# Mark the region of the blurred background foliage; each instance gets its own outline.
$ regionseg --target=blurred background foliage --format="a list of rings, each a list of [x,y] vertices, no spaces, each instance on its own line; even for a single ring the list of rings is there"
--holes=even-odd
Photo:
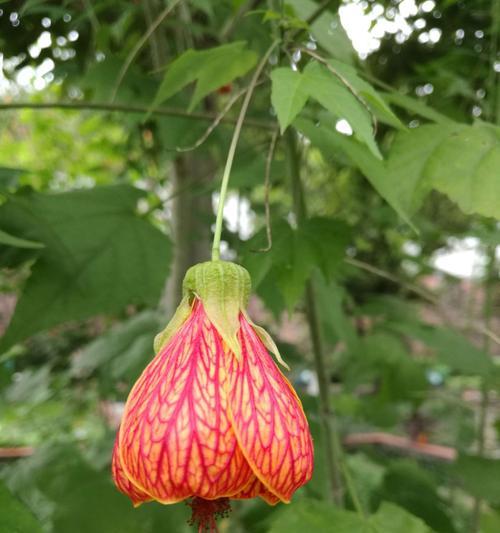
[[[214,204],[242,93],[272,40],[281,39],[258,82],[243,129],[232,174],[223,233],[223,258],[242,262],[252,274],[255,295],[250,310],[255,320],[271,329],[292,369],[291,377],[302,398],[315,440],[316,467],[313,481],[298,491],[291,506],[270,507],[260,501],[234,502],[232,515],[220,523],[221,532],[299,532],[455,533],[500,531],[500,367],[500,290],[498,266],[500,243],[500,2],[496,0],[232,0],[208,1],[13,0],[0,2],[1,101],[0,148],[0,533],[189,532],[187,506],[148,504],[136,509],[111,484],[109,465],[114,436],[129,389],[152,356],[152,338],[165,325],[177,304],[186,267],[209,258]]]

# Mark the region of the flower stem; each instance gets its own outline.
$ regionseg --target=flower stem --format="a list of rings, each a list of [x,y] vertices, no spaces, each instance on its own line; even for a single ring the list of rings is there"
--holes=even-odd
[[[325,446],[327,473],[330,489],[330,498],[336,505],[342,505],[341,473],[339,467],[339,456],[340,440],[337,434],[336,420],[330,404],[329,391],[329,378],[327,370],[321,329],[318,314],[315,290],[313,280],[309,280],[306,286],[306,314],[313,347],[314,361],[318,378],[320,410],[320,419],[323,430]],[[287,156],[291,181],[294,214],[299,224],[307,218],[307,212],[300,175],[300,156],[297,146],[296,133],[289,129],[286,135],[288,152]]]
[[[223,213],[231,170],[238,142],[245,117],[251,98],[259,77],[275,47],[279,44],[280,40],[275,40],[267,50],[258,65],[248,86],[245,97],[236,124],[229,150],[223,174],[219,198],[215,229],[212,250],[212,261],[220,260],[220,246],[223,218]]]

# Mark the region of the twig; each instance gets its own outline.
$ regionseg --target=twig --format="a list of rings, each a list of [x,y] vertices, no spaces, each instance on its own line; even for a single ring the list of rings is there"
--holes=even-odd
[[[455,448],[439,445],[427,443],[421,443],[410,440],[409,438],[382,432],[372,432],[368,433],[358,433],[347,435],[342,442],[347,446],[378,445],[385,446],[402,450],[402,451],[437,459],[451,462],[455,460],[458,454]]]
[[[0,103],[0,111],[4,110],[25,109],[56,109],[79,110],[93,110],[109,112],[142,113],[146,113],[150,112],[154,114],[168,116],[182,117],[187,119],[213,121],[218,117],[212,113],[202,112],[195,112],[189,113],[181,109],[162,107],[151,110],[149,106],[104,103],[84,102],[62,102],[44,103],[22,102],[13,102],[11,103]],[[257,128],[268,129],[274,130],[274,122],[266,122],[246,117],[245,125]],[[229,117],[223,117],[219,122],[231,124],[236,124],[237,119]]]
[[[268,252],[272,247],[272,236],[269,198],[270,188],[270,179],[271,167],[279,134],[279,129],[277,126],[272,136],[266,160],[265,173],[265,179],[264,183],[265,187],[265,197],[264,201],[265,207],[265,221],[266,229],[267,245],[264,247],[253,251],[258,252]]]
[[[232,107],[236,102],[247,90],[247,88],[244,88],[232,96],[226,104],[220,113],[216,116],[214,120],[200,138],[193,144],[189,146],[183,147],[175,147],[174,150],[178,152],[186,152],[194,150],[203,144],[208,138],[215,129],[221,122]]]
[[[136,44],[127,57],[120,71],[117,79],[114,85],[110,100],[111,104],[115,100],[117,92],[131,64],[139,52],[159,26],[170,13],[182,0],[175,0],[162,11]]]

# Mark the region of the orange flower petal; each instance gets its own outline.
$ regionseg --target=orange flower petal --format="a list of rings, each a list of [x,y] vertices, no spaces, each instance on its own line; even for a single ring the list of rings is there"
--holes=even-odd
[[[151,497],[143,491],[138,488],[127,478],[121,465],[118,450],[118,436],[115,441],[112,458],[112,475],[116,485],[121,492],[130,497],[135,507],[138,506],[142,503],[149,501],[151,501]]]
[[[248,499],[253,498],[258,496],[265,500],[268,504],[272,505],[276,505],[280,500],[277,496],[270,492],[265,486],[255,475],[248,485],[243,490],[232,497],[232,499]]]
[[[313,448],[309,428],[299,399],[288,381],[280,372],[258,336],[244,316],[240,315],[240,330],[238,335],[242,350],[242,356],[240,360],[235,357],[227,358],[227,374],[229,378],[229,405],[232,424],[242,451],[255,474],[268,490],[285,502],[289,502],[294,491],[311,478],[313,469]]]
[[[120,462],[128,479],[156,500],[165,503],[173,503],[192,496],[210,499],[233,496],[247,485],[253,474],[239,447],[227,413],[227,378],[224,361],[226,357],[220,336],[207,318],[201,303],[196,302],[191,315],[164,348],[146,368],[129,395],[119,436],[119,448]]]

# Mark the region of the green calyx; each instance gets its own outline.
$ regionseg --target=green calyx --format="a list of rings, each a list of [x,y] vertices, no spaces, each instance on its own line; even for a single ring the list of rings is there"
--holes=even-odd
[[[183,298],[170,322],[165,329],[156,336],[154,344],[155,352],[160,351],[189,316],[195,298],[201,300],[208,318],[216,328],[228,347],[237,357],[241,357],[241,349],[237,337],[237,333],[240,327],[239,320],[240,312],[244,311],[248,302],[251,286],[251,280],[248,271],[237,264],[225,261],[210,261],[195,265],[187,271],[183,283]]]
[[[281,357],[275,343],[266,331],[252,322],[246,312],[251,286],[251,280],[248,271],[235,263],[217,260],[202,263],[195,265],[188,270],[183,281],[183,298],[174,315],[165,329],[156,336],[154,344],[155,352],[159,352],[168,342],[172,336],[182,325],[189,316],[195,299],[201,300],[206,314],[221,336],[229,350],[233,352],[237,358],[241,358],[241,347],[237,337],[240,326],[240,313],[242,313],[269,351],[275,354],[276,358],[283,366],[288,367]]]
[[[247,306],[251,288],[251,281],[250,276],[247,270],[241,266],[231,262],[225,261],[209,261],[203,263],[197,264],[187,270],[183,283],[183,296],[189,296],[196,295],[205,305],[210,301],[217,301],[222,305],[233,304],[237,304],[239,309],[243,309]]]
[[[250,295],[251,281],[248,271],[237,264],[225,261],[210,261],[193,266],[187,271],[183,283],[183,290],[184,296],[189,298],[196,297],[202,301],[206,313],[210,321],[215,327],[230,350],[239,358],[241,357],[241,349],[238,341],[237,334],[240,326],[239,319],[240,312],[245,310]]]

